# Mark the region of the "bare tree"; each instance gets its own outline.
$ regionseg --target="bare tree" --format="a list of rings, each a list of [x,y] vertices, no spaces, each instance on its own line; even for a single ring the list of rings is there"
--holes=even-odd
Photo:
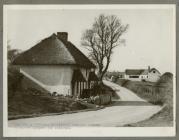
[[[120,20],[115,15],[107,16],[106,16],[102,14],[97,18],[96,18],[94,23],[91,29],[87,29],[83,34],[82,39],[82,45],[87,47],[86,48],[89,50],[89,55],[91,59],[95,62],[98,68],[98,75],[101,82],[104,75],[108,69],[111,60],[111,56],[113,52],[113,49],[121,44],[121,43],[125,41],[120,38],[124,32],[126,32],[128,28],[128,24],[126,25],[122,25]]]

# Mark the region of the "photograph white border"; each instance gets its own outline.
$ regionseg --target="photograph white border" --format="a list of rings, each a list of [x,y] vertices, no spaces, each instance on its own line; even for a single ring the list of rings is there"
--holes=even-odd
[[[103,137],[107,136],[112,137],[167,137],[171,137],[176,135],[176,6],[173,4],[138,4],[105,5],[88,5],[83,5],[4,5],[3,10],[3,136],[8,137],[64,137],[91,137]],[[19,9],[23,10],[28,9],[28,10],[32,9],[36,10],[55,9],[82,9],[84,10],[95,9],[147,9],[165,9],[172,8],[173,12],[173,23],[175,24],[172,29],[174,34],[173,43],[173,50],[175,55],[173,56],[174,74],[173,78],[174,82],[173,87],[174,96],[173,100],[174,106],[174,127],[71,127],[70,129],[64,128],[57,129],[53,128],[36,129],[28,128],[29,129],[12,128],[8,127],[7,95],[7,46],[7,32],[7,10],[15,10]]]

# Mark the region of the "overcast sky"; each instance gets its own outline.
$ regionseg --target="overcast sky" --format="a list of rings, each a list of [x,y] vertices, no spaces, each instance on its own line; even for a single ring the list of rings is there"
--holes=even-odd
[[[155,67],[162,73],[168,71],[173,73],[173,56],[175,55],[173,49],[173,41],[174,35],[173,30],[173,14],[172,9],[141,9],[126,9],[88,10],[24,10],[7,10],[7,37],[10,42],[11,48],[26,50],[30,48],[42,39],[49,36],[53,33],[64,31],[69,33],[69,40],[79,48],[83,52],[87,55],[88,53],[86,49],[82,46],[80,44],[82,33],[87,29],[91,27],[93,22],[95,18],[101,14],[110,15],[115,15],[121,20],[123,24],[129,24],[129,28],[127,32],[120,38],[126,39],[126,44],[120,46],[115,49],[113,54],[112,59],[109,70],[122,71],[128,68],[140,69],[141,68],[147,68],[147,66]]]

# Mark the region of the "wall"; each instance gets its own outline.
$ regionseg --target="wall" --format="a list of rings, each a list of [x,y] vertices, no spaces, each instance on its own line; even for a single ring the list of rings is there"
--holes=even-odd
[[[23,75],[24,75],[43,88],[49,91],[50,93],[57,92],[57,94],[70,95],[72,95],[72,87],[71,82],[73,74],[73,70],[79,68],[74,66],[56,65],[31,65],[27,66],[27,65],[25,66],[21,66],[20,70]],[[87,81],[89,75],[90,69],[88,69],[80,68],[81,72]],[[75,83],[74,88],[74,93],[75,95],[79,94],[80,89],[80,85],[78,85],[78,90],[77,92],[77,83]],[[87,84],[86,81],[83,88],[83,82],[79,83],[78,84],[81,84],[81,90],[87,88]]]
[[[77,82],[75,82],[74,87],[74,95],[77,96],[80,94],[80,85],[81,87],[81,93],[83,89],[87,89],[88,87],[88,83],[86,82],[82,83],[84,82],[78,82],[78,91],[77,88]],[[90,69],[80,68],[80,70],[82,74],[86,80],[87,82],[88,80],[89,74],[91,70]]]
[[[147,82],[148,76],[149,75],[140,75],[140,79],[142,80],[146,80]]]
[[[157,82],[160,78],[161,75],[158,71],[154,70],[152,71],[148,74],[148,81],[153,82]],[[155,71],[155,74],[154,72]]]
[[[125,79],[133,81],[141,81],[141,80],[140,76],[139,78],[130,78],[128,74],[127,76],[125,73],[125,77],[124,75]]]
[[[57,92],[58,94],[62,94],[66,95],[71,94],[71,83],[73,71],[73,67],[69,66],[55,65],[33,65],[28,66],[21,66],[21,70],[20,68],[21,73],[22,73],[35,82],[47,90],[52,93],[53,92]]]
[[[125,79],[133,81],[142,81],[140,80],[145,79],[147,81],[153,82],[157,82],[160,78],[161,74],[156,70],[152,70],[149,74],[148,72],[148,75],[140,75],[139,78],[130,78],[128,74],[127,76],[125,73],[124,78]],[[156,71],[155,72],[155,73],[152,72]]]

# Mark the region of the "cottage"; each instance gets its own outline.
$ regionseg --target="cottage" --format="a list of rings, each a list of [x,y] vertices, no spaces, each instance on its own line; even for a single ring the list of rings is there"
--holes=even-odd
[[[145,81],[156,82],[158,79],[159,81],[159,79],[161,75],[159,71],[155,68],[150,69],[150,67],[147,68],[149,69],[126,69],[125,72],[124,79],[126,79],[134,81],[140,81],[144,80]]]
[[[13,62],[14,65],[18,65],[20,68],[20,72],[27,78],[39,85],[43,88],[52,93],[56,92],[58,94],[78,96],[82,93],[83,89],[91,88],[91,84],[98,79],[94,71],[96,66],[74,45],[68,40],[68,32],[59,32],[56,34],[54,34],[49,37],[44,39],[33,47],[26,51],[20,54]]]

